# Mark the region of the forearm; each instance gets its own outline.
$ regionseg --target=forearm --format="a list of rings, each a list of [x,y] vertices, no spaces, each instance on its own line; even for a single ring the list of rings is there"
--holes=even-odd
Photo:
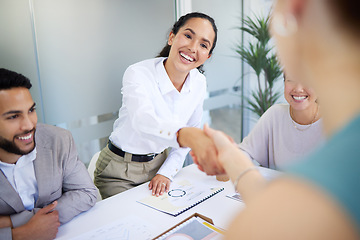
[[[12,240],[29,240],[31,233],[28,231],[32,229],[29,229],[25,226],[27,225],[23,225],[23,226],[11,229],[12,236]]]
[[[62,192],[61,196],[57,200],[57,206],[56,208],[59,212],[59,219],[61,224],[67,222],[80,213],[89,209],[96,203],[96,188],[90,177],[89,173],[84,165],[78,158],[77,152],[75,148],[75,144],[73,139],[70,134],[70,149],[68,158],[63,161],[65,161],[64,165],[62,185]]]
[[[0,216],[0,228],[11,227],[12,227],[12,224],[10,216]]]
[[[245,202],[251,201],[252,198],[256,196],[258,192],[262,190],[266,183],[266,181],[257,169],[254,169],[255,165],[247,157],[242,151],[234,147],[231,153],[229,153],[228,157],[222,157],[222,163],[224,168],[226,172],[232,181],[232,182],[236,184],[236,189],[242,196]],[[237,178],[241,175],[239,179]]]
[[[65,192],[58,200],[58,204],[56,208],[59,212],[59,220],[61,224],[63,224],[69,221],[76,216],[82,212],[89,210],[93,206],[95,205],[96,201],[96,194],[95,189],[90,188],[92,189],[74,190]]]
[[[21,226],[13,228],[11,220],[9,216],[0,216],[0,239],[7,240],[29,240],[31,235],[32,235],[30,231],[31,231],[27,224],[25,224]]]
[[[185,147],[194,148],[195,144],[196,146],[197,136],[202,135],[204,134],[202,130],[198,128],[192,127],[184,127],[179,130],[177,134],[177,140],[180,146],[181,147]]]
[[[28,229],[26,224],[23,225],[18,227],[13,228],[10,216],[0,216],[0,229],[1,227],[0,235],[0,239],[9,240],[28,240],[30,235],[31,235],[29,232],[30,229]]]
[[[30,211],[27,211],[27,210],[14,214],[13,214],[10,216],[12,224],[12,227],[15,228],[23,225],[27,223],[35,214],[40,208],[35,208]]]

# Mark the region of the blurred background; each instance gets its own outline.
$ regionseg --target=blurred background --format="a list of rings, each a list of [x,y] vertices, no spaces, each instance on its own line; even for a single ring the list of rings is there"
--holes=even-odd
[[[217,45],[211,58],[205,64],[205,73],[208,85],[208,96],[204,104],[204,122],[215,128],[223,131],[239,142],[247,135],[259,118],[249,107],[246,100],[257,86],[256,75],[236,52],[236,47],[254,41],[240,29],[243,17],[259,15],[265,16],[271,11],[271,0],[112,0],[0,0],[0,66],[20,73],[28,77],[33,85],[31,92],[36,103],[39,121],[71,130],[74,137],[81,160],[87,165],[94,153],[101,150],[106,144],[121,105],[122,75],[128,66],[139,61],[155,57],[165,44],[172,25],[180,16],[192,11],[204,12],[214,18],[219,29]],[[282,96],[283,86],[282,81],[277,81],[274,87],[281,95],[277,102],[285,102]],[[191,163],[191,159],[187,159],[186,164]]]

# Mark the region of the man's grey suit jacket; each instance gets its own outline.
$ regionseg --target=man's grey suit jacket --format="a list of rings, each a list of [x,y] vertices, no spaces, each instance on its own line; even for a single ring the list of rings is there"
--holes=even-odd
[[[96,203],[96,189],[92,181],[84,164],[79,160],[74,141],[70,132],[60,128],[39,123],[38,122],[35,137],[37,154],[34,162],[34,166],[38,187],[39,196],[35,204],[35,208],[31,211],[26,210],[19,195],[10,184],[1,170],[0,173],[0,215],[10,215],[13,227],[17,227],[27,223],[34,214],[40,209],[56,200],[59,202],[56,208],[59,213],[59,219],[61,224],[67,222],[80,213],[89,209]],[[2,228],[0,231],[0,239],[11,239],[11,228]]]

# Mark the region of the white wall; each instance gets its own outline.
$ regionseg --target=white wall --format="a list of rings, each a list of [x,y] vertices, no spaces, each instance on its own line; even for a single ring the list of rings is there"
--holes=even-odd
[[[37,108],[38,116],[41,120],[43,114],[41,104],[40,91],[40,87],[38,83],[38,78],[36,58],[36,54],[34,46],[32,27],[31,14],[29,7],[29,1],[21,0],[14,1],[10,0],[0,0],[0,31],[1,35],[0,44],[0,66],[14,71],[19,72],[31,79],[33,86],[31,90],[34,100],[38,106]]]
[[[0,0],[0,29],[2,36],[0,43],[0,65],[28,76],[34,85],[31,91],[38,106],[39,119],[43,122],[68,128],[73,134],[82,160],[87,163],[93,154],[100,149],[99,139],[105,138],[110,134],[116,113],[121,105],[121,80],[126,67],[135,62],[156,56],[164,45],[171,27],[175,20],[176,4],[180,3],[183,8],[207,13],[214,18],[219,30],[217,46],[210,61],[205,64],[209,95],[217,95],[206,100],[204,107],[208,110],[241,103],[240,93],[233,90],[233,86],[240,86],[241,76],[241,61],[232,48],[241,41],[241,32],[234,28],[240,25],[242,0],[226,0],[226,2],[217,0],[180,0],[176,1],[150,0],[15,0]],[[258,8],[255,1],[246,0],[247,11]]]
[[[32,93],[39,107],[40,113],[40,121],[50,124],[68,128],[73,134],[82,160],[87,163],[93,154],[100,149],[98,139],[109,135],[112,129],[114,117],[106,117],[105,121],[98,121],[105,115],[112,115],[117,112],[121,105],[121,88],[122,76],[127,66],[138,61],[156,56],[165,44],[169,30],[175,19],[173,1],[151,0],[51,0],[0,0],[0,27],[2,38],[0,45],[0,62],[1,66],[17,71],[29,77],[34,85]]]
[[[239,86],[241,78],[241,60],[236,54],[233,48],[239,43],[241,43],[241,32],[235,28],[240,25],[241,13],[241,1],[237,0],[227,0],[225,5],[224,1],[212,0],[193,0],[192,5],[193,11],[198,11],[203,12],[214,18],[218,29],[218,40],[216,48],[215,48],[212,56],[204,66],[205,72],[208,82],[208,89],[209,93],[221,90],[227,90],[225,96],[223,96],[224,102],[221,102],[222,99],[217,99],[217,107],[215,103],[207,105],[211,108],[225,106],[229,104],[229,97],[234,96],[233,103],[240,104],[240,96],[231,94],[233,86]]]

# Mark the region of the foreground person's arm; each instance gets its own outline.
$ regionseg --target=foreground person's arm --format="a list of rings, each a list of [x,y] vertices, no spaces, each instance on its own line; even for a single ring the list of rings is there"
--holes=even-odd
[[[232,142],[229,139],[226,135],[219,131],[214,130],[205,125],[204,131],[213,141],[216,147],[218,154],[218,164],[223,167],[223,168],[234,184],[236,189],[242,196],[245,202],[246,202],[254,196],[266,185],[266,181],[259,172],[257,168],[247,156]]]

